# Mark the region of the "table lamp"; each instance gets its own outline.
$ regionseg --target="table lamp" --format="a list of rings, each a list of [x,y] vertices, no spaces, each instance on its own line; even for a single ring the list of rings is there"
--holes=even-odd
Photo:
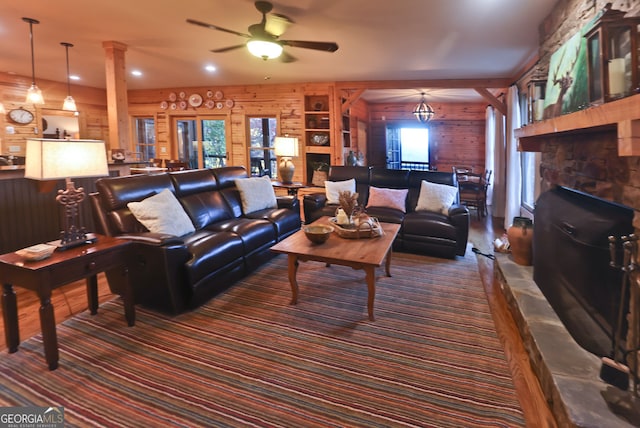
[[[296,157],[299,155],[298,150],[298,138],[285,136],[283,137],[275,137],[274,144],[275,155],[281,157],[279,168],[279,173],[281,182],[287,184],[292,183],[295,167],[291,159],[292,157]]]
[[[43,181],[65,179],[66,183],[66,189],[58,190],[56,199],[63,207],[64,230],[60,234],[58,249],[63,250],[96,240],[88,235],[80,224],[79,213],[80,203],[85,199],[86,195],[82,187],[76,188],[71,178],[107,176],[109,174],[104,141],[94,140],[28,139],[26,147],[25,178]]]

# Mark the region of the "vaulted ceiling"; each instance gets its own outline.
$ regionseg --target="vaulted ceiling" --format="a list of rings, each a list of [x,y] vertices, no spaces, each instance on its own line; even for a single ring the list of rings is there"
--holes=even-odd
[[[247,40],[234,34],[189,24],[185,20],[191,18],[242,33],[251,25],[260,22],[261,17],[252,0],[58,0],[50,2],[39,0],[3,0],[0,4],[0,70],[26,76],[31,76],[29,26],[21,17],[31,17],[41,22],[33,27],[37,78],[66,81],[65,51],[59,42],[69,42],[75,45],[70,51],[71,73],[81,77],[77,84],[105,88],[104,41],[116,41],[127,45],[126,59],[127,71],[140,70],[142,77],[127,76],[127,85],[131,89],[329,81],[382,81],[392,80],[415,81],[417,85],[366,91],[363,97],[372,101],[398,102],[417,101],[422,90],[431,101],[461,101],[482,99],[473,89],[419,85],[421,81],[448,79],[513,79],[518,71],[538,53],[538,26],[551,11],[557,0],[407,0],[392,1],[360,0],[275,0],[273,13],[283,14],[293,21],[281,38],[294,40],[333,41],[340,46],[335,54],[286,46],[285,51],[296,58],[296,62],[264,61],[252,56],[243,48],[223,53],[213,53],[209,50],[243,43]],[[206,64],[217,68],[213,73],[205,71]]]

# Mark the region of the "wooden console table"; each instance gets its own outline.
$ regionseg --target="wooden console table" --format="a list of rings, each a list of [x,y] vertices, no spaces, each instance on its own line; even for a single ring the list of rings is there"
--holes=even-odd
[[[63,251],[55,251],[51,257],[38,261],[27,261],[22,257],[14,253],[0,254],[0,280],[3,284],[2,303],[6,342],[10,353],[17,352],[20,341],[16,295],[13,289],[13,284],[36,292],[41,302],[39,311],[46,362],[50,370],[56,370],[59,358],[54,310],[51,301],[51,291],[65,284],[86,278],[87,286],[88,306],[91,314],[96,315],[98,306],[97,274],[107,270],[122,269],[122,275],[127,275],[127,251],[130,241],[98,235],[97,242],[80,246]],[[135,322],[134,298],[131,285],[127,282],[124,298],[125,317],[129,326],[133,326]]]

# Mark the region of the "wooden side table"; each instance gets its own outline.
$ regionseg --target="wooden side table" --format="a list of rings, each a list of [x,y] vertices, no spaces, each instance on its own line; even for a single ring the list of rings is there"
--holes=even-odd
[[[285,183],[278,181],[272,181],[272,186],[275,188],[282,188],[287,190],[288,194],[288,195],[297,197],[299,189],[307,187],[307,186],[300,182]]]
[[[9,353],[17,352],[20,341],[16,295],[13,289],[13,284],[36,292],[41,302],[39,313],[46,361],[50,370],[56,370],[59,358],[54,310],[51,301],[51,291],[68,283],[83,279],[87,281],[88,306],[91,314],[96,315],[98,306],[97,274],[106,270],[121,269],[123,275],[128,275],[127,260],[127,249],[131,242],[121,239],[98,235],[95,243],[83,245],[63,251],[55,251],[51,257],[38,261],[27,261],[22,257],[14,253],[0,254],[0,280],[3,284],[2,303],[6,341]],[[135,322],[135,312],[132,286],[126,281],[127,285],[123,298],[127,324],[132,327]]]

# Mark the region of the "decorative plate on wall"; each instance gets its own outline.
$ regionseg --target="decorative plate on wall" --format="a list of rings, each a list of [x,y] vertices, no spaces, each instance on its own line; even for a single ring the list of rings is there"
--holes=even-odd
[[[176,110],[177,108],[177,104],[174,102],[170,104],[171,111],[172,110]]]
[[[160,103],[160,107],[162,110],[166,110],[168,107],[168,103],[167,101],[163,101]]]
[[[202,105],[203,100],[201,96],[198,94],[192,94],[189,98],[189,105],[191,105],[193,107],[198,107],[201,105]]]
[[[185,110],[187,107],[188,106],[187,101],[182,100],[182,101],[179,102],[179,107],[181,110]]]
[[[216,104],[216,108],[218,109],[222,109],[224,106],[225,105],[221,102],[217,102]]]
[[[234,105],[234,101],[230,99],[227,99],[225,102],[226,107],[228,108],[232,108]]]
[[[208,90],[206,94],[207,98],[212,98],[214,95],[213,91],[209,90]]]
[[[205,102],[205,106],[210,109],[213,109],[215,106],[215,102],[212,100],[210,99]]]
[[[215,92],[214,97],[217,100],[221,100],[224,96],[223,92],[219,90]]]
[[[170,99],[168,100],[172,102],[176,101],[177,97],[176,93],[175,92],[171,92],[168,97]]]
[[[179,98],[181,99],[185,99],[186,97],[186,93],[183,91],[182,90],[179,94]]]

